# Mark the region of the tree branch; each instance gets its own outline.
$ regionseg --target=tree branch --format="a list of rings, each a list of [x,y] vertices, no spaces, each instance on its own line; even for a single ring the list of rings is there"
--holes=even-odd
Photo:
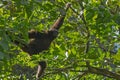
[[[115,73],[107,70],[106,69],[102,69],[95,67],[90,66],[88,62],[86,63],[88,68],[88,72],[93,74],[102,75],[107,77],[112,78],[119,80],[120,80],[120,74]]]

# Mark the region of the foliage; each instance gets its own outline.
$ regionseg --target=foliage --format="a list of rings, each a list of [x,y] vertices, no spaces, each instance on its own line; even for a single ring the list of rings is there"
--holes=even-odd
[[[21,79],[25,80],[27,79],[35,79],[35,72],[38,61],[42,60],[46,60],[47,66],[45,73],[42,77],[43,80],[71,80],[78,79],[85,80],[83,79],[90,80],[97,80],[108,79],[106,80],[120,79],[119,77],[113,77],[119,75],[120,75],[120,71],[119,67],[120,63],[119,38],[120,30],[120,0],[1,0],[0,3],[0,59],[0,79]],[[27,32],[31,29],[35,29],[39,31],[49,29],[51,25],[52,25],[62,12],[64,8],[64,4],[71,1],[72,6],[68,11],[66,16],[65,21],[59,32],[59,36],[55,39],[48,50],[41,53],[37,55],[30,57],[17,46],[11,42],[11,39],[18,39],[23,41],[27,43],[28,39],[28,35]],[[15,34],[21,34],[23,39],[21,39]],[[10,33],[12,30],[13,34]]]

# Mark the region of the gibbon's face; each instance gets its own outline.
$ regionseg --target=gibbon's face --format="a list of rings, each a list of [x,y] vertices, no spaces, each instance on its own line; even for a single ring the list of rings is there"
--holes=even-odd
[[[53,38],[56,38],[58,35],[58,31],[55,29],[53,30],[48,31],[49,36]]]

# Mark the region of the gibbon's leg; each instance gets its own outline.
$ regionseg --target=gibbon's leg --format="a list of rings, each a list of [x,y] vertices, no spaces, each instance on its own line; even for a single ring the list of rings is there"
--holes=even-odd
[[[42,76],[44,72],[47,65],[45,61],[40,61],[38,67],[36,75],[37,80],[40,76]]]

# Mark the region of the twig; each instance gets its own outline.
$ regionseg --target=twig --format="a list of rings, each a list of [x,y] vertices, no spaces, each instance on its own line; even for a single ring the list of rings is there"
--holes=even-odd
[[[87,32],[87,36],[88,42],[87,40],[86,46],[85,53],[88,53],[89,49],[90,42],[89,39],[90,35],[89,26],[88,28],[87,23],[85,19],[84,14],[82,14],[82,17],[81,17],[86,27]],[[83,11],[84,11],[84,7],[82,3],[83,2],[80,2],[80,6],[82,10]]]

